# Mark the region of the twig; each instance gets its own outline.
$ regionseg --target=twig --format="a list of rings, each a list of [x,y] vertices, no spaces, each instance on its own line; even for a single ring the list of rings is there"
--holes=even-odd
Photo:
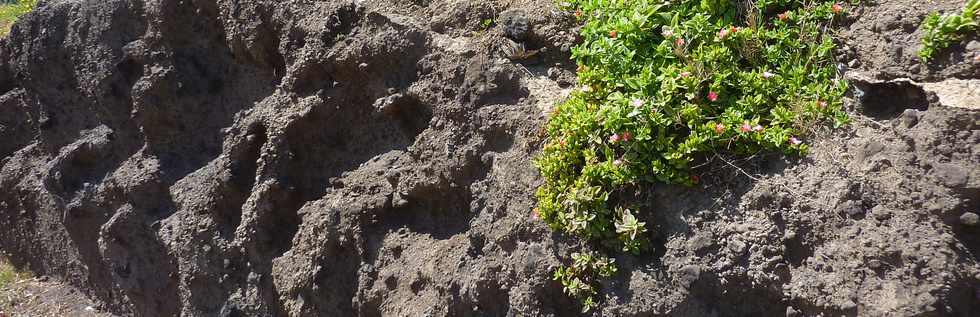
[[[715,156],[727,164],[751,179],[758,182],[760,179],[751,175],[743,170],[743,169],[735,165],[722,157],[716,152],[715,151]]]
[[[518,66],[524,70],[528,75],[532,77],[537,77],[531,71],[522,64],[518,63],[514,63]]]
[[[710,159],[703,163],[698,165],[691,168],[693,171],[693,169],[697,169],[705,166],[708,165],[714,161],[714,157],[710,158]]]

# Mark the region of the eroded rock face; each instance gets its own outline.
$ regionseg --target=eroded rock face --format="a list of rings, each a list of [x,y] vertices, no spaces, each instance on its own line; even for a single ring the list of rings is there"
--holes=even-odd
[[[542,182],[530,162],[540,143],[547,111],[567,89],[574,65],[566,60],[576,38],[571,14],[558,12],[550,1],[518,1],[505,5],[482,1],[89,1],[48,1],[16,25],[0,52],[0,248],[34,271],[68,281],[118,314],[144,316],[265,316],[572,315],[579,309],[550,278],[551,270],[581,245],[532,219],[533,191]],[[980,114],[973,110],[944,107],[936,98],[911,101],[897,98],[887,117],[855,112],[853,125],[833,133],[821,130],[814,136],[812,156],[790,162],[776,155],[728,164],[717,159],[703,167],[702,188],[656,187],[643,192],[654,246],[640,257],[619,255],[620,274],[602,287],[607,315],[714,315],[849,314],[870,315],[965,314],[978,308],[980,230],[960,219],[980,206]],[[502,60],[499,46],[512,43],[501,26],[484,32],[481,21],[507,10],[520,13],[521,45],[540,52],[527,60]]]

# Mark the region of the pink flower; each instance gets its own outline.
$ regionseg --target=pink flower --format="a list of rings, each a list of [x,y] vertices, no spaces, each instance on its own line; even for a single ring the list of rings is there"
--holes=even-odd
[[[775,76],[775,74],[767,71],[762,73],[762,77],[767,79],[771,78]]]
[[[753,131],[759,132],[763,130],[763,127],[761,125],[757,125],[752,128]]]
[[[621,166],[623,163],[624,162],[618,159],[617,159],[613,161],[613,165],[617,166]]]
[[[642,99],[636,98],[631,101],[631,105],[636,108],[642,107],[644,103],[644,102]]]
[[[730,29],[726,28],[724,28],[719,31],[718,36],[719,39],[723,40],[729,35]]]
[[[662,35],[666,38],[674,37],[673,36],[674,34],[672,30],[668,28],[665,27],[662,32]]]
[[[744,133],[752,131],[752,127],[747,121],[740,126],[740,131]]]
[[[532,211],[531,216],[532,220],[536,220],[540,219],[539,213],[539,209],[538,208],[534,208]]]
[[[610,143],[616,143],[620,141],[620,135],[618,134],[614,134],[610,136],[608,140],[609,140]]]
[[[777,15],[778,19],[782,21],[786,21],[789,17],[789,12],[785,12]]]
[[[718,97],[719,97],[717,93],[713,91],[710,91],[708,94],[708,99],[713,102],[717,101]]]
[[[798,145],[802,144],[802,141],[795,137],[791,137],[789,140],[789,143],[793,145]]]
[[[820,109],[823,109],[827,107],[827,103],[824,101],[819,101],[818,100],[817,105]]]
[[[675,44],[678,46],[683,46],[687,43],[686,42],[684,38],[678,38],[675,40]]]
[[[843,10],[843,6],[838,3],[835,3],[832,7],[832,11],[836,14],[840,14]]]
[[[716,133],[720,134],[724,133],[726,128],[724,124],[719,123],[715,125],[714,129]]]
[[[681,78],[687,78],[691,76],[691,73],[687,71],[683,71],[685,72],[681,72],[680,75]]]
[[[623,132],[621,136],[622,141],[625,142],[629,142],[632,138],[632,136],[630,132]]]

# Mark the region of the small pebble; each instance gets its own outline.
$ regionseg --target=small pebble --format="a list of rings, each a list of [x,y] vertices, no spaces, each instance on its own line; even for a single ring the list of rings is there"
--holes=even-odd
[[[795,309],[791,306],[787,306],[786,311],[786,317],[794,317],[801,316],[801,313]]]
[[[881,267],[882,265],[881,261],[874,259],[867,262],[869,267],[873,269],[877,269]]]
[[[980,41],[974,40],[972,40],[966,44],[966,50],[975,52],[980,51]]]
[[[977,214],[972,212],[966,212],[959,217],[960,221],[963,225],[972,226],[976,226],[979,222],[980,224],[980,215]]]
[[[909,128],[917,124],[919,115],[918,110],[914,109],[906,109],[901,115],[900,119],[905,128]]]

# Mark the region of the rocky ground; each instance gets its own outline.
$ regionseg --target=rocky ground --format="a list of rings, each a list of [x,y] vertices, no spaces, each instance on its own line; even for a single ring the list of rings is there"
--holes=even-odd
[[[20,272],[13,268],[5,258],[0,257],[0,317],[15,316],[57,316],[90,317],[111,316],[97,311],[94,303],[74,287],[63,282],[51,280],[47,277],[32,277],[29,272]]]
[[[576,315],[579,309],[550,278],[552,270],[583,244],[553,232],[531,216],[534,190],[542,182],[530,162],[541,141],[547,110],[574,85],[574,65],[567,60],[577,37],[574,19],[548,1],[397,1],[49,0],[21,20],[0,44],[0,221],[0,246],[17,265],[77,288],[98,303],[95,308],[126,316],[269,316]],[[706,157],[699,188],[658,186],[645,193],[656,251],[638,256],[619,256],[620,274],[603,285],[600,315],[751,316],[965,316],[980,310],[980,224],[980,114],[977,109],[980,43],[956,46],[930,66],[917,63],[918,22],[930,10],[953,10],[965,1],[882,1],[853,9],[841,27],[841,67],[855,87],[850,107],[854,124],[838,130],[818,129],[807,141],[813,144],[811,156]]]

